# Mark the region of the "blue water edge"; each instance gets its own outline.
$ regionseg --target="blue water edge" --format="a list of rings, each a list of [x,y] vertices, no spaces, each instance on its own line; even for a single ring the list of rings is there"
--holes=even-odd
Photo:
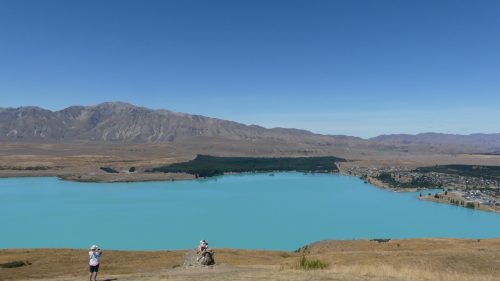
[[[461,207],[418,200],[418,193],[394,193],[375,188],[354,177],[326,174],[277,173],[272,176],[268,174],[250,174],[230,175],[207,179],[167,182],[113,183],[82,183],[63,181],[56,178],[18,178],[0,179],[0,248],[86,248],[93,244],[98,244],[104,249],[144,250],[181,249],[194,248],[200,239],[207,239],[212,248],[231,248],[293,250],[315,241],[329,239],[411,238],[430,237],[485,238],[500,237],[500,215]]]

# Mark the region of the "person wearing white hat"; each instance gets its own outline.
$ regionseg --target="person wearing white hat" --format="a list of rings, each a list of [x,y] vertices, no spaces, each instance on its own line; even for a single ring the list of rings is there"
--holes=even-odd
[[[98,246],[93,244],[90,248],[89,255],[89,275],[90,281],[97,281],[97,276],[99,268],[100,261],[99,261],[102,254],[102,252]]]

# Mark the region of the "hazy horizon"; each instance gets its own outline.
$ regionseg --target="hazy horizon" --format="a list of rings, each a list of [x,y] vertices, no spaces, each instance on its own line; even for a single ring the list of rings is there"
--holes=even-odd
[[[90,105],[117,100],[154,109],[166,109],[268,127],[299,128],[322,134],[357,136],[367,138],[385,134],[414,134],[428,132],[460,134],[483,133],[498,133],[498,125],[491,120],[500,120],[500,51],[500,22],[498,1],[198,1],[18,1],[0,0],[0,62],[0,107],[37,106],[56,111],[72,105]]]

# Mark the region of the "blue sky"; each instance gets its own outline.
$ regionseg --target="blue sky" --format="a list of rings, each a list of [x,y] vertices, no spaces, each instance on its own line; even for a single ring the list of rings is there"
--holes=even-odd
[[[123,101],[143,106],[199,114],[269,127],[295,127],[327,134],[345,134],[365,137],[393,133],[416,133],[429,131],[466,134],[475,132],[500,133],[500,1],[411,1],[407,0],[285,1],[189,1],[51,1],[0,0],[0,107],[31,105],[57,110],[73,105],[91,105],[106,101]]]

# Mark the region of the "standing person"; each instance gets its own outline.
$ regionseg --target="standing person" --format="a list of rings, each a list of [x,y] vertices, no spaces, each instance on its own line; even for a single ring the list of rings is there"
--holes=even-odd
[[[102,254],[102,252],[97,245],[92,245],[89,252],[89,275],[90,281],[97,281],[97,276],[99,268],[99,260]]]

